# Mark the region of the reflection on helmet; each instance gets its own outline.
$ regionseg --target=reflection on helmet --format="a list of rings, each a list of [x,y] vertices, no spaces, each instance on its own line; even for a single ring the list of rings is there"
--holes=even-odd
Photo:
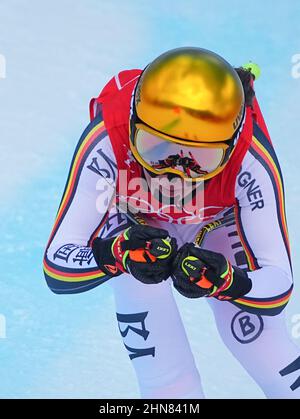
[[[171,168],[169,167],[174,168],[177,166],[182,166],[184,170],[185,174],[186,172],[189,177],[189,171],[193,171],[198,174],[203,175],[201,174],[205,174],[209,173],[205,170],[201,170],[201,166],[196,162],[191,152],[190,153],[190,157],[184,157],[183,158],[182,153],[168,156],[167,158],[163,160],[159,160],[158,164],[153,164],[152,168],[156,169]]]

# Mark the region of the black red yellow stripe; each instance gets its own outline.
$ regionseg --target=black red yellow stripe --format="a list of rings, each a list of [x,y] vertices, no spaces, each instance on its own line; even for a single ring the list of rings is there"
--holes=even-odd
[[[106,134],[103,120],[101,115],[90,123],[82,135],[77,146],[73,157],[64,192],[57,214],[55,222],[49,241],[48,245],[50,244],[60,225],[74,197],[80,176],[80,174],[86,159],[90,151]]]
[[[257,314],[265,315],[276,315],[280,313],[288,303],[292,293],[293,285],[286,292],[280,295],[275,297],[265,298],[249,298],[243,297],[231,302],[235,305],[246,310],[246,311],[253,312]]]
[[[283,178],[278,160],[274,150],[271,144],[260,128],[256,124],[254,125],[253,140],[250,151],[254,156],[263,166],[267,171],[270,177],[273,186],[276,199],[277,211],[277,216],[280,229],[290,263],[291,267],[291,260],[289,239],[285,209],[285,202]]]
[[[263,166],[268,173],[273,186],[277,208],[277,217],[282,236],[290,263],[291,264],[290,250],[287,225],[285,212],[284,191],[284,186],[280,166],[272,145],[261,129],[259,128],[257,124],[254,124],[254,129],[253,133],[252,144],[249,151]],[[235,209],[235,218],[238,231],[247,259],[249,270],[253,271],[260,267],[254,253],[251,248],[248,242],[242,226],[242,222],[240,216],[241,210],[237,201]]]
[[[106,132],[101,114],[96,119],[91,122],[85,130],[82,135],[75,150],[63,195],[57,214],[54,226],[50,236],[44,258],[44,271],[47,282],[53,284],[49,288],[57,287],[58,290],[66,287],[68,283],[70,290],[80,289],[84,287],[93,288],[97,284],[105,281],[109,278],[105,274],[94,267],[90,269],[75,269],[65,268],[55,264],[48,259],[47,255],[47,251],[72,202],[75,195],[81,172],[84,166],[86,159],[93,147],[106,136]],[[100,222],[99,227],[103,225],[103,222]],[[59,284],[58,281],[65,284]]]
[[[254,124],[252,143],[249,151],[262,165],[266,170],[269,176],[273,186],[276,202],[277,216],[278,222],[289,261],[291,267],[291,262],[289,241],[285,210],[285,206],[284,187],[282,175],[279,163],[272,145],[269,140],[257,124]],[[293,285],[286,292],[278,296],[267,298],[241,298],[231,303],[256,313],[271,315],[276,315],[280,313],[288,303],[292,293]],[[237,201],[235,212],[236,223],[238,231],[247,259],[249,270],[252,271],[260,268],[254,253],[251,248],[248,242],[242,226],[240,215],[240,208]]]

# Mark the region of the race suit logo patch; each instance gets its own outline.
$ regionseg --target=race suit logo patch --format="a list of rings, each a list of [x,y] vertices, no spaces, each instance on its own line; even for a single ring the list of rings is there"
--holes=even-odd
[[[126,314],[122,314],[116,313],[119,325],[119,329],[124,341],[124,347],[128,350],[129,354],[129,358],[132,360],[139,357],[150,356],[155,357],[155,347],[138,348],[134,348],[129,346],[125,344],[125,338],[129,333],[133,333],[139,336],[145,341],[147,340],[150,333],[150,331],[146,329],[145,320],[149,312],[142,312],[140,313]],[[122,331],[120,325],[121,323],[127,325]]]
[[[257,180],[253,177],[251,173],[247,171],[243,171],[245,172],[240,173],[238,177],[238,182],[239,186],[246,190],[247,197],[252,210],[253,211],[257,209],[261,209],[264,208],[264,201],[262,191],[260,185],[257,184]]]
[[[231,325],[231,330],[233,335],[236,340],[242,344],[247,344],[252,342],[256,340],[261,334],[263,330],[264,325],[262,317],[258,315],[249,313],[242,310],[236,314],[233,318]]]
[[[281,376],[285,376],[293,373],[300,369],[300,355],[298,358],[286,367],[279,372],[279,373]],[[290,386],[291,390],[294,391],[300,387],[300,375],[295,382]]]

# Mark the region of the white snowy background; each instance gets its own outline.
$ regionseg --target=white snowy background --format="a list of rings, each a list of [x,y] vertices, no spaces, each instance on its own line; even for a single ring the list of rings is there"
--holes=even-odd
[[[280,160],[285,179],[287,210],[293,255],[296,287],[292,301],[287,310],[287,324],[294,341],[300,345],[300,337],[293,330],[293,320],[300,311],[300,242],[297,235],[300,230],[299,144],[300,78],[292,77],[292,57],[300,51],[300,3],[296,0],[285,2],[264,1],[178,0],[127,1],[109,0],[0,0],[0,120],[0,324],[0,397],[40,397],[123,398],[138,397],[136,379],[117,329],[112,293],[108,284],[82,295],[60,296],[52,294],[46,287],[42,272],[42,257],[64,186],[73,149],[88,120],[88,100],[97,94],[112,75],[125,68],[141,68],[162,52],[180,46],[199,46],[214,50],[236,66],[251,60],[260,64],[263,73],[256,84],[256,90]],[[264,397],[261,391],[222,344],[205,301],[192,301],[179,298],[180,308],[201,374],[207,397],[236,398]],[[4,335],[4,317],[6,321],[6,339]]]

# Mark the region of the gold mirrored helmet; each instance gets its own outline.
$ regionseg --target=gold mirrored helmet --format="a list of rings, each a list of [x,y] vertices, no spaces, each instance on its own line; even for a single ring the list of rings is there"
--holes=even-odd
[[[245,116],[244,91],[239,76],[233,67],[219,55],[205,49],[188,47],[175,49],[162,54],[146,67],[141,76],[135,89],[131,108],[130,125],[130,144],[132,152],[138,162],[151,173],[156,175],[173,173],[185,179],[197,181],[209,179],[219,173],[224,167],[231,155],[241,130]]]

